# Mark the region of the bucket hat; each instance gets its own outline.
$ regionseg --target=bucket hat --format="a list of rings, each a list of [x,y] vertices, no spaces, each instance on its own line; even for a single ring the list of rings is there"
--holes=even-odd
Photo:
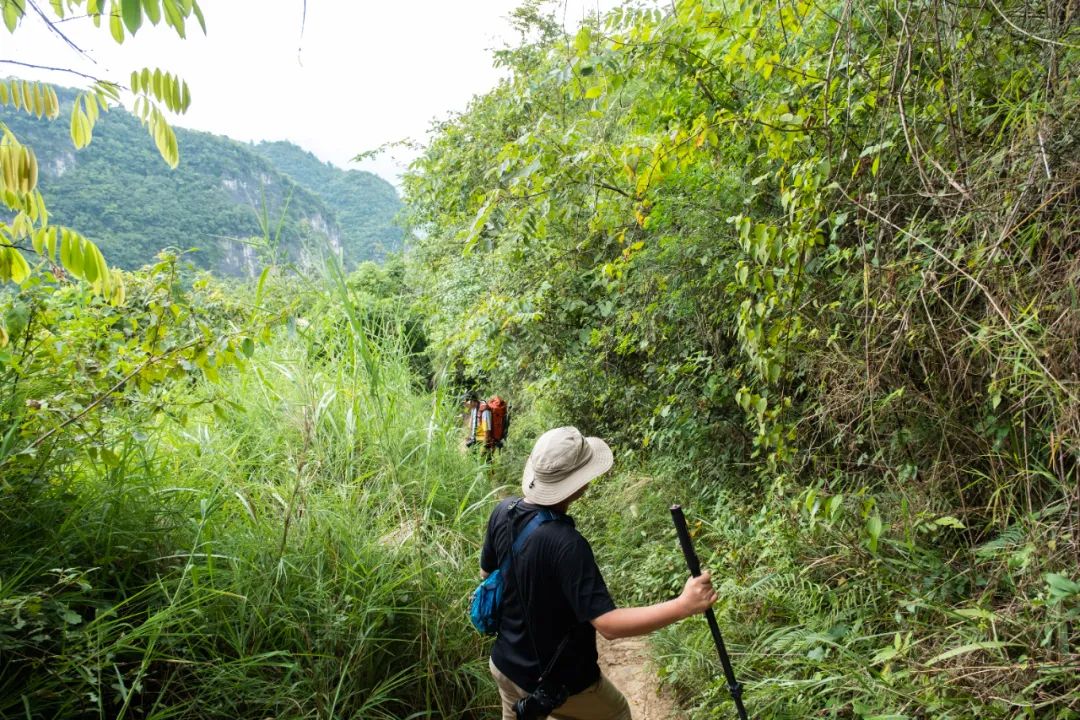
[[[568,426],[549,430],[538,438],[526,463],[523,475],[522,488],[525,500],[529,503],[548,506],[558,504],[575,493],[593,479],[609,470],[613,463],[613,455],[609,446],[599,437],[585,437],[576,428]]]

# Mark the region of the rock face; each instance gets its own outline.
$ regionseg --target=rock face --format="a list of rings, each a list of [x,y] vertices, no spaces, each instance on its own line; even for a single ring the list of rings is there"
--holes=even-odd
[[[346,262],[351,264],[367,260],[380,260],[388,253],[401,249],[403,233],[394,221],[403,204],[391,184],[371,173],[355,170],[345,170],[321,161],[314,155],[291,143],[285,142],[264,142],[253,146],[254,150],[295,182],[317,194],[335,214],[341,228],[342,248]]]
[[[221,136],[175,128],[182,158],[179,168],[172,170],[159,157],[151,139],[135,117],[117,107],[99,119],[91,145],[77,152],[72,149],[67,120],[75,91],[61,91],[61,117],[52,122],[34,119],[11,109],[0,108],[0,119],[37,155],[40,171],[39,186],[49,206],[52,223],[73,227],[97,242],[111,265],[132,269],[153,261],[158,252],[167,248],[185,252],[193,264],[224,276],[256,276],[268,258],[306,264],[332,252],[351,266],[360,260],[381,258],[386,250],[401,247],[401,231],[391,221],[401,204],[392,186],[370,175],[368,192],[359,184],[350,192],[338,193],[336,208],[295,178],[303,173],[286,173],[253,147]],[[364,222],[362,232],[342,228],[342,215],[356,220],[347,210],[352,206],[383,208]],[[309,155],[289,143],[275,143],[282,157]],[[328,166],[326,173],[352,174]]]

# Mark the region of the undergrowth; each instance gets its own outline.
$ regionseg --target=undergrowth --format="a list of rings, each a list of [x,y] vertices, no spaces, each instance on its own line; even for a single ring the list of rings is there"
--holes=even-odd
[[[321,289],[286,285],[275,290],[285,296],[299,289],[308,299],[294,321],[277,327],[239,368],[223,371],[214,383],[195,375],[158,383],[151,393],[130,392],[95,415],[102,438],[124,438],[103,454],[75,429],[60,436],[75,452],[57,452],[43,474],[8,472],[0,502],[4,528],[0,544],[0,717],[125,718],[287,717],[334,718],[473,717],[494,703],[478,639],[464,621],[465,599],[475,580],[475,553],[486,516],[490,488],[480,459],[461,453],[456,407],[441,393],[421,390],[395,325],[375,323],[351,295],[332,284]],[[40,379],[33,392],[38,399],[69,390]]]

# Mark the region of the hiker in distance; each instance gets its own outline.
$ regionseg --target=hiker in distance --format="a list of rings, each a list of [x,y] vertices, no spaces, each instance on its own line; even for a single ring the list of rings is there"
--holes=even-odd
[[[484,448],[489,460],[493,452],[503,447],[510,426],[510,416],[508,404],[497,395],[485,401],[481,400],[475,391],[468,391],[463,397],[465,407],[466,439],[465,448],[471,448],[477,446]]]
[[[597,660],[596,631],[608,639],[644,635],[711,608],[717,598],[708,572],[688,580],[678,598],[649,606],[616,608],[597,565],[589,542],[579,533],[566,510],[585,493],[587,483],[612,468],[613,454],[603,439],[583,436],[575,427],[562,427],[545,432],[536,442],[524,470],[522,482],[523,498],[509,498],[499,503],[489,520],[480,563],[483,578],[499,569],[504,576],[497,635],[489,665],[500,691],[503,719],[551,717],[569,720],[631,720],[630,710],[623,694],[601,673]]]

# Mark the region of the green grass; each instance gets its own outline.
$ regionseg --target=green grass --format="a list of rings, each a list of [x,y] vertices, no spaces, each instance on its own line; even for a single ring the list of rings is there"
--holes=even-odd
[[[898,493],[879,492],[876,507],[886,524],[875,548],[865,530],[867,497],[843,497],[828,516],[804,493],[785,497],[781,483],[759,494],[739,494],[717,488],[702,492],[689,474],[677,475],[669,463],[655,462],[648,466],[626,465],[598,483],[574,511],[584,532],[591,537],[606,578],[620,604],[652,603],[676,595],[686,574],[668,512],[670,502],[683,502],[703,566],[711,569],[720,598],[715,608],[751,717],[763,718],[1023,718],[1077,718],[1080,714],[1076,698],[1077,658],[1073,644],[1079,586],[1053,577],[1035,549],[1053,547],[1067,518],[1064,505],[1035,515],[970,549],[959,538],[967,531],[936,513],[909,511]],[[691,719],[735,716],[707,623],[695,617],[656,634],[653,645],[663,679],[676,692]]]
[[[462,454],[454,401],[439,392],[421,391],[394,332],[374,340],[353,307],[355,323],[323,318],[304,335],[282,331],[241,370],[227,375],[216,385],[188,381],[175,384],[166,402],[197,401],[182,423],[162,412],[137,441],[117,450],[121,461],[112,467],[88,459],[56,471],[17,508],[10,493],[2,498],[6,531],[0,542],[0,717],[202,718],[209,717],[379,718],[479,716],[494,700],[484,665],[482,644],[465,619],[466,598],[476,580],[475,564],[491,488],[478,456]],[[124,424],[125,410],[117,406],[106,421]]]

